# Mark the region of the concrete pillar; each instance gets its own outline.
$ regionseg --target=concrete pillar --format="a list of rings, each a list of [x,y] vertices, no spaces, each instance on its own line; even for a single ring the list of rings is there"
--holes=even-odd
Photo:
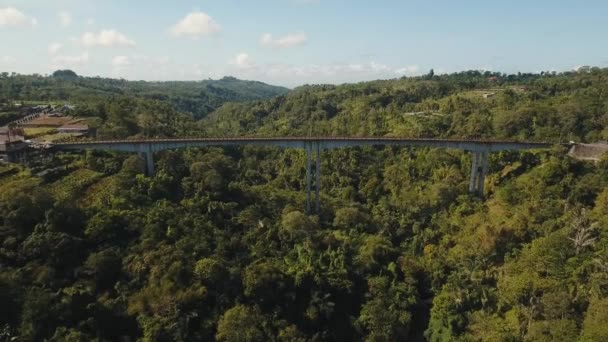
[[[145,152],[138,152],[138,156],[141,161],[143,161],[144,165],[145,171],[144,171],[147,176],[148,169],[147,171],[147,157]]]
[[[320,211],[320,198],[321,176],[321,153],[320,142],[317,142],[316,147],[316,171],[315,169],[316,177],[316,208],[315,208],[317,213],[321,212]]]
[[[478,195],[482,197],[484,196],[485,178],[487,174],[488,170],[488,152],[483,152],[480,154],[481,160],[481,165],[479,165],[478,188],[477,186]]]
[[[146,175],[150,177],[153,177],[155,173],[153,154],[153,152],[150,144],[141,144],[140,143],[139,148],[140,149],[138,153],[139,157],[145,161],[146,167]]]
[[[307,213],[310,213],[311,209],[311,193],[312,171],[312,160],[311,162],[312,147],[310,143],[306,143],[305,148],[307,161],[306,162],[306,209]]]
[[[145,156],[147,167],[147,174],[149,177],[153,177],[155,173],[154,165],[153,152],[150,150],[149,150],[145,152]]]
[[[478,173],[479,153],[471,150],[472,158],[471,176],[470,180],[469,191],[471,193],[475,193],[476,191],[476,181]]]

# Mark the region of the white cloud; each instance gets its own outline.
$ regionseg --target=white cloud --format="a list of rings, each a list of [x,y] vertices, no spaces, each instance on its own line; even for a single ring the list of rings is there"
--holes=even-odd
[[[403,67],[396,70],[395,71],[396,74],[399,75],[409,75],[418,74],[420,70],[420,67],[417,65],[411,65],[409,66]]]
[[[127,66],[131,64],[130,60],[128,56],[114,56],[112,60],[112,64],[114,67],[118,67]]]
[[[88,52],[83,52],[82,54],[73,56],[65,55],[58,55],[53,58],[53,61],[57,67],[70,67],[83,65],[88,63],[90,59],[90,56]]]
[[[62,46],[62,44],[58,43],[53,43],[49,45],[48,50],[49,54],[51,55],[55,55],[61,50]]]
[[[72,16],[69,12],[65,11],[62,11],[58,13],[58,18],[60,22],[63,27],[67,27],[71,25],[72,21]]]
[[[0,59],[0,65],[11,65],[15,64],[17,60],[14,57],[10,56],[1,56]]]
[[[91,26],[95,24],[95,19],[92,18],[88,18],[86,21],[86,25],[87,25]]]
[[[175,36],[190,36],[196,38],[201,36],[214,34],[220,31],[220,27],[211,16],[203,12],[192,12],[187,15],[169,30]]]
[[[231,63],[240,69],[249,69],[254,68],[255,64],[251,57],[246,53],[238,53],[234,58]]]
[[[261,38],[261,44],[267,47],[282,48],[286,48],[298,46],[302,45],[306,43],[308,39],[307,35],[304,33],[290,33],[282,37],[277,38],[273,38],[273,35],[269,33],[264,33]]]
[[[136,43],[123,34],[113,29],[107,30],[102,30],[98,33],[87,32],[83,35],[81,39],[82,43],[86,46],[100,46],[104,47],[123,46],[135,46]]]
[[[5,26],[13,26],[17,27],[30,26],[36,26],[38,22],[36,18],[26,16],[25,14],[13,7],[8,7],[6,8],[0,8],[0,27]]]
[[[390,70],[391,69],[389,66],[372,61],[371,63],[370,61],[370,69],[375,72],[386,72]]]
[[[381,79],[392,79],[405,72],[409,75],[420,75],[419,67],[415,66],[411,66],[403,68],[397,68],[393,66],[372,61],[368,62],[321,64],[305,64],[299,65],[280,63],[259,64],[253,63],[247,54],[238,54],[231,63],[232,69],[225,70],[224,74],[233,75],[240,78],[255,79],[274,84],[279,84],[289,86],[295,86],[305,84],[313,84],[324,83],[335,84],[366,81]]]
[[[128,56],[126,61],[119,56],[115,56],[112,60],[111,77],[122,78],[134,80],[150,80],[154,81],[163,80],[173,80],[180,79],[180,76],[184,79],[188,78],[184,75],[180,75],[179,71],[175,64],[171,64],[171,60],[165,56],[151,56],[145,55],[133,54]],[[122,63],[129,63],[126,65],[119,65]]]

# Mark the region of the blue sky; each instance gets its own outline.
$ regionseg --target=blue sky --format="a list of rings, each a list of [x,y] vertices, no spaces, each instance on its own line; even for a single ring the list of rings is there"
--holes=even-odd
[[[302,0],[169,0],[0,0],[0,71],[47,74],[58,68],[70,68],[82,75],[151,80],[196,80],[231,75],[290,87],[308,83],[344,83],[422,74],[433,68],[439,73],[476,69],[511,72],[566,71],[581,65],[608,66],[608,19],[608,1],[559,0],[515,1]]]

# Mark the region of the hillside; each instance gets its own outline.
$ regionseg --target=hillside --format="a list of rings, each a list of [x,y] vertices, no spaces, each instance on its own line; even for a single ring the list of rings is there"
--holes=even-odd
[[[322,153],[321,210],[317,215],[305,213],[306,157],[303,151],[249,146],[166,151],[156,154],[156,176],[145,177],[143,161],[133,154],[96,152],[48,154],[24,166],[0,165],[0,340],[60,341],[605,341],[608,333],[608,158],[593,164],[569,158],[566,149],[492,153],[484,199],[467,193],[472,156],[464,151],[421,148],[374,147],[338,149]],[[473,136],[557,141],[567,139],[591,141],[606,137],[608,107],[606,69],[582,73],[510,75],[473,72],[336,86],[305,86],[275,98],[243,104],[225,104],[200,122],[176,110],[167,100],[96,94],[92,103],[84,103],[78,113],[102,118],[101,136],[270,135],[394,135],[454,137]],[[55,92],[51,82],[46,91]]]
[[[170,104],[175,111],[186,113],[196,119],[203,117],[226,102],[243,102],[268,98],[287,93],[289,89],[269,85],[255,81],[245,81],[230,77],[226,77],[219,80],[209,80],[186,82],[150,82],[84,77],[75,76],[69,73],[67,77],[61,71],[53,76],[45,77],[37,75],[16,75],[5,73],[0,74],[0,104],[7,101],[71,102],[75,104],[87,104],[111,97],[133,97],[148,100],[158,100]]]
[[[388,135],[414,137],[474,137],[524,139],[554,141],[595,141],[608,139],[608,111],[606,107],[608,92],[608,69],[594,69],[583,72],[527,74],[509,75],[497,73],[471,71],[448,75],[438,75],[337,86],[329,85],[305,86],[279,97],[250,104],[226,104],[206,118],[203,125],[209,135],[219,134],[228,136],[249,135],[310,135],[375,136]]]

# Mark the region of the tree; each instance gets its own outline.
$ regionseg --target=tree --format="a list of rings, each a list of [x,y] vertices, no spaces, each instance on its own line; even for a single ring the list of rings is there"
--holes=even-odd
[[[541,321],[536,321],[532,323],[525,337],[524,341],[545,342],[566,342],[575,341],[578,336],[578,328],[575,321],[564,319],[559,320]]]
[[[407,340],[412,316],[409,310],[411,305],[416,304],[415,289],[403,283],[391,283],[387,277],[375,277],[368,280],[368,289],[367,300],[361,309],[359,317],[356,323],[367,334],[366,341],[384,341]]]
[[[100,252],[91,254],[87,259],[85,263],[85,268],[95,279],[99,290],[112,288],[120,275],[122,270],[122,261],[117,251],[113,249],[107,249]]]
[[[218,341],[233,342],[258,342],[266,341],[268,337],[264,331],[263,327],[265,320],[263,316],[256,307],[252,308],[244,305],[237,305],[224,313],[219,321],[217,329],[216,338]]]
[[[301,212],[296,210],[284,214],[281,220],[281,224],[280,235],[285,241],[295,242],[300,241],[307,236],[313,231],[315,225],[313,221],[307,216]]]
[[[74,71],[70,70],[58,70],[54,72],[53,72],[52,76],[55,78],[63,79],[68,80],[73,80],[78,78],[78,76]]]
[[[600,341],[604,341],[608,340],[608,325],[605,324],[608,320],[608,299],[596,299],[591,302],[585,316],[582,327],[581,340],[585,342]]]
[[[577,255],[586,247],[592,247],[597,239],[594,235],[596,230],[599,225],[596,221],[595,223],[590,223],[586,212],[583,208],[579,214],[575,216],[574,220],[571,227],[572,235],[568,238],[572,241]]]

